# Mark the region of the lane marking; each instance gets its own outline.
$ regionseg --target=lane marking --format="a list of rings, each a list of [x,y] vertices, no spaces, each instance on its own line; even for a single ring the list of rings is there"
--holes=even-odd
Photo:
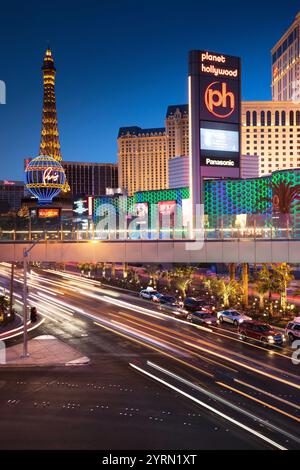
[[[294,403],[277,396],[270,393],[262,389],[256,387],[240,380],[235,378],[234,381],[242,385],[270,397],[287,405],[296,409],[300,410],[300,406]]]
[[[113,333],[135,342],[144,347],[145,347],[149,348],[174,360],[199,372],[207,376],[207,377],[214,378],[214,375],[209,373],[208,372],[190,364],[159,349],[147,343],[144,343],[138,340],[107,326],[105,326],[101,324],[96,321],[92,322],[97,326],[105,329]]]
[[[188,342],[185,343],[189,345],[190,346],[195,347],[195,348],[213,355],[242,367],[247,369],[269,378],[280,382],[297,389],[300,390],[300,386],[291,382],[274,375],[268,373],[243,363],[237,361],[229,357],[221,356],[220,354],[213,351]]]
[[[164,380],[131,363],[129,363],[130,367],[151,378],[171,389],[194,402],[226,420],[253,435],[259,438],[277,449],[282,450],[288,450],[278,443],[262,434],[225,414],[187,393]]]
[[[222,387],[232,391],[249,399],[266,407],[283,415],[294,420],[299,423],[300,422],[300,418],[294,416],[268,403],[254,397],[248,394],[228,385],[221,382],[216,382],[218,385]]]

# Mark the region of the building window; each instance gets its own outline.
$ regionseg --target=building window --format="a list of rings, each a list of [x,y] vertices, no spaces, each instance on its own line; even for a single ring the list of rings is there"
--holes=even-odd
[[[268,111],[267,114],[267,126],[271,126],[272,124],[271,115],[271,111]]]
[[[252,116],[253,122],[253,126],[256,127],[257,125],[257,113],[255,110],[253,113],[253,118]]]
[[[286,112],[284,111],[282,111],[281,116],[282,126],[285,126],[286,124]]]
[[[246,114],[246,126],[249,126],[247,127],[251,126],[251,118],[250,111],[247,111]]]
[[[265,112],[263,111],[261,111],[261,126],[265,126]]]
[[[275,126],[279,126],[279,111],[276,111],[275,114]]]
[[[290,118],[289,116],[290,122],[290,126],[294,126],[294,111],[290,111],[290,116],[289,114]]]

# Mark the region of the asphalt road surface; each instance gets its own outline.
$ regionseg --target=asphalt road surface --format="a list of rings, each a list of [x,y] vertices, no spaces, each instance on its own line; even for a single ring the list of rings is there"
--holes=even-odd
[[[107,287],[73,274],[49,271],[32,272],[29,282],[29,296],[31,305],[36,305],[40,314],[45,315],[45,323],[30,336],[49,334],[76,348],[91,359],[90,365],[76,368],[26,368],[1,369],[0,374],[0,449],[267,449],[300,449],[300,385],[299,366],[293,365],[290,346],[270,349],[254,343],[243,343],[239,338],[234,327],[200,328],[166,314],[156,306],[131,294]],[[16,300],[21,307],[22,272],[17,270],[15,282]],[[9,286],[9,269],[3,264],[0,269],[1,285]],[[8,341],[7,346],[21,340],[17,338]]]

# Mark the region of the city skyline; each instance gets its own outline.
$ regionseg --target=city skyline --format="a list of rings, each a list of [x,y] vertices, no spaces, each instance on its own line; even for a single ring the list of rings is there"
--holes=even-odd
[[[187,50],[202,46],[208,49],[240,55],[242,59],[243,83],[242,96],[244,100],[271,99],[271,66],[270,51],[285,29],[290,25],[298,11],[296,1],[283,9],[280,23],[269,21],[267,27],[265,21],[269,9],[261,7],[260,24],[264,24],[264,29],[260,28],[255,40],[249,43],[247,32],[251,25],[252,12],[244,21],[232,1],[227,14],[228,25],[221,24],[216,18],[214,35],[208,36],[209,23],[197,28],[197,23],[188,12],[183,15],[181,23],[178,13],[172,12],[173,24],[167,24],[169,2],[160,8],[159,13],[162,17],[155,35],[153,10],[136,11],[136,2],[132,0],[120,26],[119,16],[109,32],[104,21],[114,13],[107,3],[101,11],[94,2],[89,2],[90,7],[80,15],[80,8],[67,17],[67,7],[57,8],[55,3],[47,10],[53,20],[50,27],[46,24],[40,25],[31,20],[33,27],[30,34],[23,36],[23,46],[18,51],[17,40],[22,31],[14,32],[14,41],[5,50],[0,46],[4,66],[0,76],[7,84],[7,104],[0,108],[1,133],[0,152],[3,162],[2,175],[4,179],[22,179],[23,161],[24,157],[35,157],[38,153],[41,114],[42,86],[41,64],[49,40],[57,67],[57,103],[62,150],[65,161],[117,162],[117,135],[119,127],[130,125],[140,125],[145,128],[164,124],[165,109],[168,105],[187,102]],[[130,13],[134,13],[138,19],[149,15],[146,31],[139,31],[141,40],[133,50],[134,32],[128,34],[131,18]],[[12,18],[11,7],[5,7],[8,21],[0,34],[7,44],[9,37],[8,27]],[[34,8],[38,19],[47,9],[32,2],[24,14],[25,18]],[[121,37],[126,30],[124,49],[127,44],[131,51],[130,55],[122,54],[118,55]],[[170,28],[176,32],[183,21],[190,26],[184,26],[185,37],[168,34]],[[75,29],[80,22],[86,34],[84,40],[74,37]],[[256,63],[261,71],[261,86],[257,90],[254,78],[258,75],[253,68]],[[223,37],[228,26],[232,29],[236,25],[236,35]],[[70,33],[70,39],[62,41],[63,25]],[[190,0],[191,11],[200,12],[200,7]],[[202,14],[211,14],[210,7],[202,7]],[[16,70],[17,66],[22,68],[22,82]],[[237,45],[234,37],[242,34],[241,40]],[[171,38],[164,43],[158,44],[162,37]],[[140,55],[144,47],[148,54]],[[96,28],[102,23],[101,32]],[[163,60],[167,52],[169,59]],[[100,36],[95,40],[96,31]],[[36,31],[37,39],[32,37]],[[220,49],[220,37],[223,45]]]

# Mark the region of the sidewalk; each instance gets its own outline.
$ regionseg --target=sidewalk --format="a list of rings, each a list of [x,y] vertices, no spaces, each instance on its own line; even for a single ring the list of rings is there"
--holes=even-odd
[[[67,345],[55,337],[48,335],[41,335],[43,336],[38,336],[28,342],[28,349],[30,356],[26,358],[21,358],[23,350],[23,343],[19,344],[6,349],[6,363],[1,365],[2,367],[13,366],[62,366],[60,365],[71,366],[85,365],[90,362],[89,358],[81,355],[81,353],[73,348]]]

